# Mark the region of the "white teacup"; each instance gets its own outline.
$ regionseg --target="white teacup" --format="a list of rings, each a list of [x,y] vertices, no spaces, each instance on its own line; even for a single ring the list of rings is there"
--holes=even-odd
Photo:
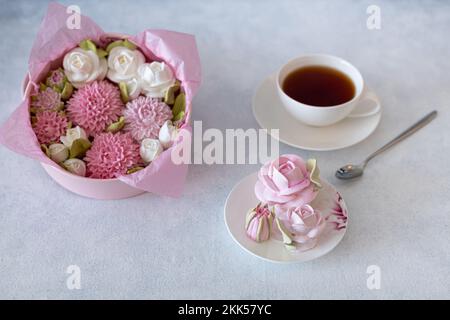
[[[364,81],[358,69],[348,62],[338,57],[329,55],[317,54],[301,56],[290,61],[281,68],[277,74],[276,80],[277,84],[277,91],[284,106],[291,115],[298,120],[306,124],[314,126],[327,126],[338,122],[347,117],[365,117],[373,115],[380,111],[380,104],[378,99],[374,93],[365,87]],[[342,72],[348,76],[352,81],[355,87],[355,94],[352,99],[342,104],[331,106],[314,106],[305,104],[297,101],[288,96],[282,89],[282,85],[287,76],[293,71],[306,66],[323,66],[332,68]]]

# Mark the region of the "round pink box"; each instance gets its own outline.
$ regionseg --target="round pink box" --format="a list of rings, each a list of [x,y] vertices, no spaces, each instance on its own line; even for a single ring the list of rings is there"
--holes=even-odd
[[[79,195],[91,198],[104,200],[121,199],[133,197],[143,193],[146,191],[135,188],[115,178],[113,179],[94,179],[77,176],[59,167],[55,167],[42,163],[41,164],[50,177],[54,179],[58,184],[70,191]],[[29,84],[29,77],[28,74],[23,83],[23,89],[24,97],[28,97],[31,91],[31,87]],[[128,37],[120,34],[106,34],[106,38],[119,39],[124,39]]]

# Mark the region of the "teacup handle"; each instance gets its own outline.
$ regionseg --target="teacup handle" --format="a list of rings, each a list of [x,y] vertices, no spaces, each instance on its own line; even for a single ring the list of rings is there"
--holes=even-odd
[[[353,118],[357,118],[371,116],[377,114],[381,109],[381,105],[379,99],[375,93],[371,89],[366,89],[358,104],[352,112],[347,117]]]

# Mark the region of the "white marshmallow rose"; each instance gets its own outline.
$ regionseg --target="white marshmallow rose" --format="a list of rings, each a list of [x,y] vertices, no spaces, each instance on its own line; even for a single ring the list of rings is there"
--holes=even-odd
[[[51,144],[48,148],[49,155],[52,160],[58,163],[65,161],[69,156],[69,150],[65,145],[58,143],[54,143],[56,144]]]
[[[108,69],[107,78],[113,82],[118,83],[123,82],[127,83],[128,87],[128,82],[132,81],[137,78],[137,71],[140,66],[145,63],[145,58],[143,54],[138,50],[132,50],[126,47],[119,46],[112,49],[109,54],[108,59]]]
[[[167,120],[160,129],[159,134],[159,140],[161,143],[164,149],[171,147],[176,138],[178,134],[178,129],[174,126],[170,120]]]
[[[86,175],[86,167],[85,163],[81,160],[76,158],[71,158],[73,159],[69,159],[63,162],[64,167],[70,172],[76,175],[85,177],[84,176]]]
[[[146,164],[150,163],[151,162],[162,153],[163,149],[161,144],[159,140],[155,139],[146,138],[142,140],[140,149],[140,153],[141,157]]]
[[[98,80],[103,80],[107,73],[107,63],[105,58],[99,58],[95,52],[90,50],[84,50],[80,48],[76,48],[65,54],[63,61],[64,73],[75,88],[79,88],[88,83]]]
[[[73,141],[74,141],[78,139],[87,139],[87,135],[85,131],[85,130],[78,126],[74,128],[68,129],[66,132],[66,136],[62,136],[61,135],[60,140],[67,148],[71,148]]]
[[[170,67],[163,62],[153,62],[142,64],[138,69],[138,74],[140,83],[142,90],[147,97],[158,98],[163,98],[167,90],[174,84],[176,80]]]

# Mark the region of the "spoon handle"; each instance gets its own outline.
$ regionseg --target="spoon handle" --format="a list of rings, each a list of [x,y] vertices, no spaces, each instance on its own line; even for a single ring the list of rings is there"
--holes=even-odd
[[[364,166],[373,158],[384,151],[401,141],[408,137],[426,125],[434,119],[437,115],[437,111],[435,110],[434,110],[418,121],[410,127],[396,137],[392,140],[370,155],[368,156],[364,162]]]

